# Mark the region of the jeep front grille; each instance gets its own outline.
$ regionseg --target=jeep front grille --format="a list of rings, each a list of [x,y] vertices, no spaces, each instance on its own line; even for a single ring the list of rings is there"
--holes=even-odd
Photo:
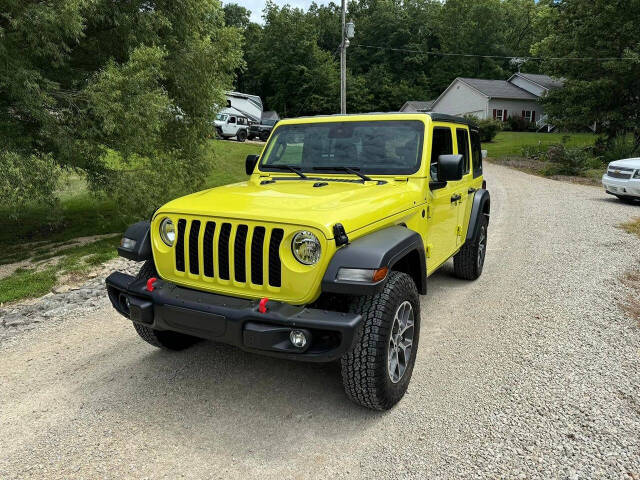
[[[231,280],[231,266],[233,266],[233,281],[246,284],[248,278],[253,285],[264,285],[266,281],[270,287],[281,287],[282,280],[281,275],[282,266],[279,251],[284,235],[283,228],[269,228],[262,226],[251,226],[241,223],[231,223],[227,221],[207,221],[179,219],[177,223],[177,238],[175,246],[175,271],[184,273],[188,266],[188,273],[206,279]],[[263,255],[266,240],[268,244],[268,255]],[[220,231],[216,241],[216,230]],[[201,230],[204,223],[204,231],[201,236]],[[188,263],[185,257],[188,253]],[[202,263],[202,272],[199,270]],[[268,275],[265,280],[265,271]]]

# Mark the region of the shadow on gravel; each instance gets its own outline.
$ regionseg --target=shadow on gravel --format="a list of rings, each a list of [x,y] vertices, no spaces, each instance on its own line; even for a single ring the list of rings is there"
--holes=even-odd
[[[131,337],[125,338],[109,349],[112,355],[108,360],[102,355],[101,361],[113,362],[110,370],[89,378],[89,382],[78,386],[83,398],[83,408],[95,412],[95,423],[117,425],[134,431],[162,430],[162,437],[192,443],[208,450],[221,450],[230,455],[249,453],[254,457],[264,456],[264,461],[295,454],[300,442],[316,444],[320,450],[323,443],[363,436],[385,417],[384,413],[370,411],[351,403],[343,392],[339,364],[309,364],[270,358],[247,353],[230,346],[204,341],[183,352],[168,352],[147,348],[131,329]]]

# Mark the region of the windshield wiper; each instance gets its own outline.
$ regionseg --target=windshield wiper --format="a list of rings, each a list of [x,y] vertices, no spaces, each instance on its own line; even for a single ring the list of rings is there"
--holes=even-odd
[[[372,179],[366,175],[359,172],[359,167],[335,166],[321,166],[315,167],[314,165],[313,170],[322,171],[342,171],[356,175],[364,181],[372,181]]]
[[[264,165],[264,167],[276,169],[281,170],[288,170],[298,175],[302,178],[306,179],[308,177],[300,171],[298,167],[290,165]]]

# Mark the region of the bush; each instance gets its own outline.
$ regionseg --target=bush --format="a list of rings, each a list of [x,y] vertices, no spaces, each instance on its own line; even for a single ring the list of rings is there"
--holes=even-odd
[[[608,140],[598,139],[594,148],[597,155],[601,157],[602,163],[607,164],[612,161],[634,157],[637,153],[637,149],[632,135],[621,135]]]
[[[473,115],[466,115],[465,118],[468,121],[479,130],[480,138],[481,142],[491,142],[502,129],[502,123],[498,121],[490,119],[480,119]]]
[[[589,149],[581,148],[568,148],[563,145],[553,145],[548,148],[546,153],[542,155],[540,159],[547,162],[542,172],[545,176],[561,175],[578,176],[584,174],[586,170],[593,168],[594,162],[599,163],[599,160],[591,155]]]
[[[535,124],[529,121],[525,118],[520,116],[509,116],[506,123],[509,127],[511,131],[518,132],[522,132],[534,130],[535,132]]]
[[[18,218],[20,211],[27,205],[48,204],[52,206],[55,202],[55,192],[60,174],[60,169],[49,155],[22,155],[15,152],[5,151],[0,151],[0,195],[0,207],[8,212],[12,219]]]

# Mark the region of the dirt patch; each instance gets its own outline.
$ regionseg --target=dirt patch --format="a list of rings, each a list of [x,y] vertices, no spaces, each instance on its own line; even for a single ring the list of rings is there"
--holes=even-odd
[[[56,264],[60,261],[60,257],[67,250],[72,248],[81,246],[107,238],[113,237],[118,234],[105,234],[103,235],[97,235],[80,237],[64,242],[54,242],[50,243],[44,242],[36,242],[28,244],[24,244],[24,248],[33,248],[33,255],[28,259],[8,264],[0,265],[0,279],[8,277],[14,273],[19,269],[30,268],[40,270]]]
[[[621,306],[625,312],[637,321],[640,327],[640,270],[633,270],[635,271],[628,272],[622,277],[621,282],[629,291],[621,303]]]
[[[523,171],[527,173],[545,178],[577,184],[583,185],[598,186],[602,185],[600,179],[595,178],[578,176],[558,175],[548,176],[543,174],[544,165],[545,164],[539,161],[523,157],[507,157],[503,158],[488,158],[489,162]]]

